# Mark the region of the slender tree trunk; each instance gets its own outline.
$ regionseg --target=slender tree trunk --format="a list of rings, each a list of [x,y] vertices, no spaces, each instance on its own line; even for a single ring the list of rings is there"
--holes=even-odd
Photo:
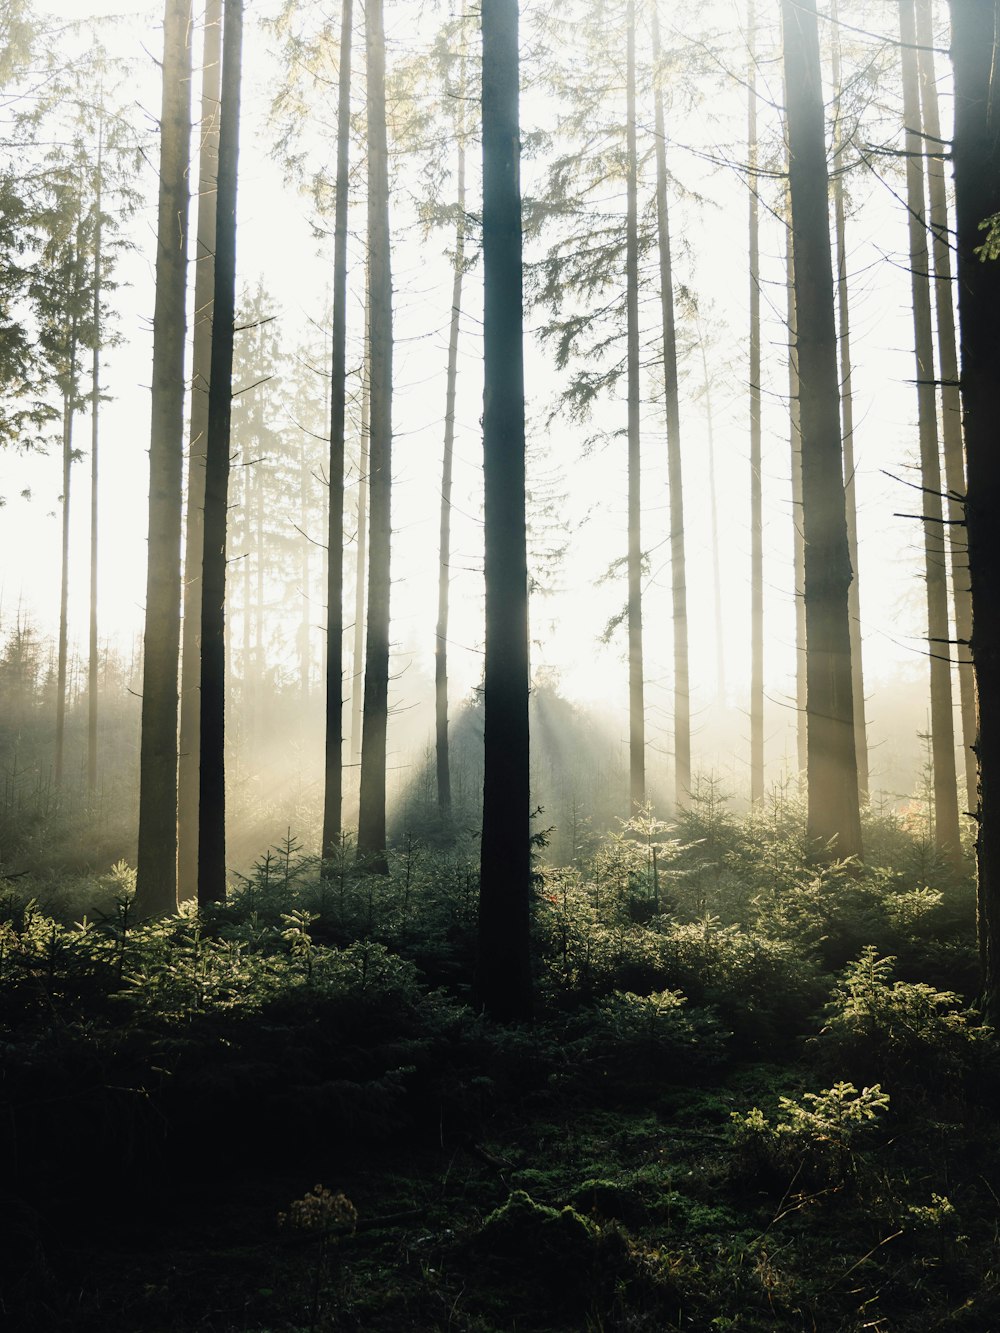
[[[907,154],[906,163],[909,243],[916,366],[925,560],[934,795],[934,829],[936,846],[954,860],[960,859],[960,835],[951,680],[946,549],[943,533],[939,444],[938,439],[929,260],[925,222],[925,193],[921,156],[919,84],[915,50],[916,34],[913,0],[899,0],[904,115]]]
[[[712,386],[704,336],[699,336],[703,376],[703,389],[706,413],[707,451],[712,553],[713,597],[716,649],[716,681],[717,703],[720,708],[724,707],[726,696],[725,647],[718,511],[718,491],[716,477],[716,459]]]
[[[861,620],[852,376],[846,238],[846,205],[844,185],[843,134],[839,100],[842,92],[840,31],[838,24],[837,0],[831,0],[832,72],[835,95],[838,99],[834,128],[834,159],[833,194],[835,215],[842,427],[845,497],[849,553],[853,574],[849,590],[849,606],[851,641],[852,686],[855,720],[855,739],[860,797],[863,804],[868,798],[870,785],[865,704]]]
[[[242,52],[243,0],[225,0],[217,197],[212,336],[205,469],[204,538],[201,620],[201,672],[198,897],[199,906],[226,899],[225,791],[225,622],[226,554],[236,275],[237,192]]]
[[[749,385],[750,395],[750,518],[751,540],[751,652],[750,713],[751,746],[750,769],[751,802],[756,805],[763,801],[765,764],[764,749],[764,642],[761,377],[759,213],[757,166],[757,90],[756,17],[755,0],[748,0],[747,29],[749,48],[748,77],[749,250],[750,290]]]
[[[801,790],[804,784],[807,768],[807,663],[805,585],[805,544],[803,527],[802,450],[801,410],[796,307],[795,264],[792,228],[791,197],[786,200],[787,214],[786,268],[787,272],[787,322],[789,342],[788,370],[789,378],[791,490],[793,523],[793,593],[795,616],[796,681],[795,703],[796,717],[796,766]]]
[[[141,918],[175,911],[177,902],[176,853],[178,727],[178,670],[181,586],[180,563],[186,324],[186,278],[189,193],[191,53],[189,44],[191,0],[166,0],[165,16],[155,303],[154,307],[148,562],[145,616],[136,913]]]
[[[358,491],[356,516],[357,536],[354,624],[352,658],[351,754],[354,765],[360,763],[362,739],[363,662],[365,637],[365,595],[367,571],[367,554],[370,396],[369,353],[369,311],[368,284],[366,279],[364,330],[364,348],[361,371],[361,402]]]
[[[439,814],[446,828],[450,824],[452,807],[448,727],[448,643],[450,564],[450,532],[457,366],[465,256],[466,169],[464,99],[466,87],[464,37],[464,28],[458,99],[458,119],[456,127],[457,175],[455,252],[446,383],[446,403],[443,454],[440,520],[438,606],[435,651],[436,769]]]
[[[392,337],[392,307],[385,100],[385,46],[382,0],[369,0],[365,13],[368,74],[367,127],[369,162],[368,236],[369,247],[371,420],[370,425],[370,544],[361,780],[357,852],[375,871],[386,871],[386,753],[390,616]]]
[[[627,98],[626,151],[627,191],[626,244],[627,390],[628,506],[628,605],[627,614],[629,657],[630,808],[633,813],[646,799],[645,772],[645,743],[642,598],[640,388],[640,363],[638,297],[638,235],[635,42],[635,0],[627,0]]]
[[[652,1],[652,43],[654,67],[656,194],[667,435],[674,654],[674,709],[675,803],[681,807],[689,798],[691,783],[690,690],[683,489],[679,410],[679,391],[671,247],[667,191],[666,142],[662,90],[660,82],[660,47],[657,0]]]
[[[933,50],[934,36],[930,0],[917,0],[916,12],[918,59],[930,205],[929,219],[933,245],[938,343],[943,407],[942,426],[947,494],[948,535],[956,632],[965,782],[965,808],[974,813],[978,800],[975,744],[977,722],[974,674],[969,650],[972,628],[972,611],[968,572],[968,553],[963,499],[966,487],[955,319],[951,236]]]
[[[94,247],[94,286],[92,312],[93,337],[91,380],[91,479],[89,620],[88,667],[88,721],[87,786],[91,799],[96,794],[98,778],[98,683],[99,661],[98,634],[99,439],[102,255],[103,137],[103,118],[99,122],[96,174]]]
[[[352,15],[352,0],[343,0],[341,21],[335,219],[333,317],[331,372],[328,529],[327,540],[327,618],[325,758],[322,862],[330,864],[340,848],[342,831],[344,634],[343,599],[343,539],[346,397],[347,263]]]
[[[54,785],[60,787],[63,779],[68,649],[68,611],[69,551],[74,409],[74,373],[77,343],[75,314],[72,319],[69,341],[69,366],[67,370],[67,385],[63,391],[63,470],[61,547],[60,609],[58,635],[55,753],[54,768]]]
[[[198,881],[198,819],[200,772],[201,642],[202,564],[204,548],[205,458],[208,416],[213,311],[221,68],[222,0],[208,0],[204,21],[201,104],[201,131],[194,296],[195,314],[185,537],[178,779],[178,897],[182,901],[196,896]]]
[[[302,614],[298,635],[300,683],[303,703],[308,705],[311,685],[310,618],[311,563],[310,552],[311,542],[304,535],[300,541],[300,575],[302,590]],[[307,533],[309,521],[309,467],[306,437],[304,433],[300,442],[299,477],[299,526],[303,534]]]
[[[978,894],[980,946],[983,960],[985,1008],[994,1022],[1000,1009],[1000,583],[1000,452],[997,448],[997,424],[1000,419],[1000,321],[1000,260],[983,262],[978,252],[985,238],[980,224],[1000,214],[1000,66],[996,60],[1000,37],[1000,0],[951,0],[952,46],[955,85],[954,162],[962,406],[967,469],[966,514],[972,605],[972,651],[978,699]]]
[[[483,245],[484,283],[484,388],[485,576],[486,602],[484,689],[484,782],[477,999],[489,1017],[502,1021],[529,1021],[532,1014],[530,947],[531,870],[529,825],[528,612],[526,536],[522,252],[520,169],[518,0],[482,0]]]
[[[794,259],[802,446],[802,518],[805,547],[805,608],[806,612],[808,833],[823,855],[861,855],[861,835],[852,689],[848,595],[852,574],[848,549],[843,477],[833,273],[829,228],[829,184],[826,159],[825,126],[815,0],[782,0],[791,206]]]

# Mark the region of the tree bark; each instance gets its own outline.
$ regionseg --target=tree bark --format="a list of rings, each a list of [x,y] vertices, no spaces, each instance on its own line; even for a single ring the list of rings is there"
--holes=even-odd
[[[68,650],[68,606],[71,485],[73,453],[74,395],[74,371],[76,356],[76,313],[71,316],[67,380],[63,393],[62,468],[62,506],[60,600],[57,658],[55,749],[54,764],[54,785],[59,788],[63,781]],[[75,262],[80,263],[78,253]]]
[[[346,403],[347,248],[349,178],[352,0],[343,0],[341,20],[334,251],[333,329],[332,334],[329,469],[328,477],[329,495],[327,546],[327,622],[324,803],[322,839],[322,861],[327,867],[340,850],[342,833],[344,634],[343,599],[343,531]]]
[[[484,328],[485,636],[484,695],[484,784],[476,994],[487,1016],[507,1023],[531,1019],[530,916],[531,889],[528,692],[528,605],[526,535],[522,251],[520,168],[518,0],[482,0],[482,63]]]
[[[638,298],[638,234],[635,39],[635,0],[627,0],[627,29],[626,191],[627,197],[626,236],[626,296],[627,352],[628,585],[627,617],[629,662],[630,814],[644,804],[646,797],[642,593],[640,392],[640,364]]]
[[[466,86],[464,35],[463,30],[456,132],[457,168],[455,252],[447,367],[440,520],[438,604],[435,651],[436,774],[439,815],[446,830],[450,825],[452,809],[448,722],[448,644],[450,565],[450,526],[458,352],[465,257],[466,210],[466,170],[464,99]]]
[[[237,195],[242,47],[243,0],[225,0],[219,144],[212,336],[205,469],[204,542],[201,619],[201,675],[198,894],[199,907],[225,900],[226,891],[225,810],[225,622],[226,556],[236,278]]]
[[[173,912],[177,904],[176,853],[178,727],[178,673],[181,585],[180,569],[181,499],[185,383],[186,297],[190,138],[190,0],[166,0],[165,14],[155,302],[154,306],[148,561],[144,635],[139,827],[135,909],[139,918]]]
[[[656,198],[667,437],[674,658],[674,698],[675,804],[679,807],[685,804],[690,794],[691,768],[690,689],[683,487],[679,408],[679,391],[671,244],[667,190],[666,143],[662,89],[660,81],[660,45],[657,0],[653,0],[652,19],[652,49],[654,68]]]
[[[101,325],[103,162],[103,118],[99,122],[95,186],[94,283],[92,312],[93,336],[91,379],[91,475],[89,604],[87,789],[92,799],[96,793],[98,780],[98,690],[99,658],[98,636],[99,432]]]
[[[1000,67],[996,58],[1000,44],[1000,0],[951,0],[952,46],[955,86],[954,163],[962,406],[967,468],[966,514],[972,606],[972,650],[979,710],[977,750],[979,770],[977,854],[980,946],[984,963],[984,1005],[994,1022],[1000,1009],[1000,590],[996,572],[1000,567],[1000,451],[997,447],[997,424],[1000,419],[1000,321],[1000,261],[982,261],[976,251],[984,242],[983,222],[1000,214]]]
[[[190,416],[185,539],[178,778],[178,896],[181,901],[197,896],[198,868],[198,817],[200,777],[201,637],[202,567],[204,544],[205,465],[212,336],[220,99],[222,22],[222,0],[208,0],[204,21],[201,104],[201,133],[194,292],[195,317]]]
[[[832,259],[829,229],[829,185],[815,0],[782,0],[789,162],[802,446],[802,523],[805,546],[805,610],[806,620],[808,835],[821,856],[860,856],[862,848],[852,688],[848,593],[852,575],[848,548],[844,490]]]
[[[357,537],[354,624],[352,656],[351,748],[352,764],[359,764],[361,755],[362,734],[363,662],[364,658],[367,560],[370,392],[369,357],[369,287],[366,276],[364,327],[364,347],[361,370],[361,399],[358,490],[356,516]]]
[[[764,644],[761,385],[759,213],[757,167],[756,0],[747,0],[747,29],[749,49],[748,73],[749,257],[750,287],[749,390],[750,396],[751,638],[750,727],[751,733],[750,784],[752,805],[760,804],[764,795]]]
[[[955,619],[963,749],[966,812],[974,813],[978,801],[975,745],[977,720],[974,676],[969,650],[972,628],[972,613],[968,571],[968,552],[963,501],[966,485],[958,358],[955,323],[952,248],[940,121],[933,50],[934,37],[930,0],[917,0],[916,13],[918,56],[926,164],[930,201],[929,217],[934,264],[938,346],[942,392],[942,434],[947,492],[948,540]]]
[[[803,532],[802,497],[802,441],[800,384],[798,364],[795,271],[790,196],[786,201],[787,226],[786,247],[788,356],[791,490],[793,526],[793,595],[795,619],[796,682],[795,695],[796,727],[796,769],[801,792],[804,788],[807,768],[807,703],[805,576],[805,544]]]
[[[832,72],[837,107],[834,125],[834,163],[833,190],[837,255],[837,281],[842,428],[845,498],[849,555],[854,576],[849,587],[852,681],[856,751],[860,800],[864,802],[868,800],[870,780],[869,773],[862,648],[855,461],[852,374],[846,240],[846,204],[843,177],[843,136],[840,112],[841,82],[841,50],[837,0],[831,0]]]
[[[907,151],[906,166],[909,245],[916,366],[930,680],[931,740],[934,795],[934,833],[936,846],[954,862],[961,854],[951,681],[946,550],[943,534],[940,460],[937,424],[934,354],[924,181],[921,157],[919,82],[915,49],[916,33],[913,0],[899,0],[904,118]]]
[[[359,856],[376,872],[386,872],[386,754],[390,615],[392,388],[392,294],[390,260],[385,93],[385,45],[382,0],[368,0],[365,19],[368,74],[367,129],[369,163],[368,232],[370,297],[370,546],[360,799],[357,849]]]

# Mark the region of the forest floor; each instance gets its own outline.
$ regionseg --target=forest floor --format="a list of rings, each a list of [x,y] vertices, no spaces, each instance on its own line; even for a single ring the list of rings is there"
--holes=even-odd
[[[250,1333],[339,1330],[505,1333],[809,1330],[832,1333],[1000,1330],[1000,1048],[968,1000],[976,969],[969,878],[906,862],[906,839],[892,843],[896,869],[816,868],[736,822],[660,853],[650,881],[649,839],[611,838],[585,868],[544,872],[535,910],[538,1019],[530,1029],[492,1028],[466,1002],[474,936],[474,883],[452,855],[396,863],[389,879],[346,875],[334,893],[285,860],[219,910],[135,928],[124,867],[105,883],[96,926],[78,922],[81,885],[9,899],[0,920],[0,1116],[5,1126],[5,1168],[0,1184],[0,1322],[22,1333]]]

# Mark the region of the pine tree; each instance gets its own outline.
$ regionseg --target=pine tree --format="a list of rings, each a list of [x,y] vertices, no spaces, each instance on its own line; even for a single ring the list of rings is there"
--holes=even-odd
[[[484,281],[484,417],[486,641],[484,679],[484,781],[476,992],[487,1016],[502,1021],[529,1021],[532,1011],[530,952],[530,902],[527,552],[526,548],[524,386],[520,165],[518,0],[482,0],[483,245]]]
[[[795,277],[796,339],[800,401],[806,634],[808,833],[821,854],[842,857],[861,855],[861,833],[851,674],[848,592],[852,574],[847,543],[832,261],[829,226],[829,191],[816,10],[814,0],[782,0],[782,10],[790,191]]]
[[[154,310],[148,561],[145,618],[136,911],[141,918],[172,912],[177,905],[176,866],[178,675],[181,587],[180,562],[187,250],[190,138],[190,0],[165,0],[155,306]]]

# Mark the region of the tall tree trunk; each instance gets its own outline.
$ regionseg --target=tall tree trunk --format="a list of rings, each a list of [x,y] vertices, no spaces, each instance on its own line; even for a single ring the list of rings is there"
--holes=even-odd
[[[528,621],[526,530],[522,256],[520,169],[518,0],[482,0],[482,60],[484,332],[485,628],[484,705],[484,787],[478,939],[477,997],[487,1015],[501,1021],[527,1021],[531,1019],[530,915],[531,881],[529,816]]]
[[[725,707],[726,687],[724,626],[718,513],[718,491],[716,477],[716,458],[712,385],[704,336],[699,337],[703,376],[703,390],[706,412],[707,453],[712,559],[713,597],[716,656],[716,681],[717,703],[720,708]]]
[[[627,0],[627,87],[626,160],[627,182],[626,253],[628,508],[628,593],[627,614],[629,661],[630,811],[634,812],[646,800],[644,690],[642,611],[641,472],[640,411],[640,363],[638,297],[638,237],[635,36],[635,0]]]
[[[99,662],[98,633],[99,441],[101,326],[103,153],[103,117],[99,122],[96,173],[94,246],[94,286],[92,312],[93,336],[91,379],[91,479],[89,621],[88,664],[88,718],[87,787],[91,798],[96,794],[98,778],[98,684]]]
[[[977,722],[974,676],[969,648],[972,629],[972,612],[968,573],[968,551],[963,500],[966,486],[958,360],[955,325],[953,272],[947,196],[933,48],[934,36],[930,0],[917,0],[916,19],[923,127],[930,201],[929,219],[933,245],[938,343],[943,406],[942,427],[947,493],[948,536],[956,632],[965,782],[965,808],[972,814],[977,804],[977,772],[974,748]]]
[[[849,590],[852,680],[855,724],[855,737],[860,799],[865,803],[869,794],[869,772],[862,647],[854,431],[853,400],[846,238],[846,205],[844,185],[843,130],[840,112],[840,99],[842,91],[840,30],[838,24],[837,0],[831,0],[832,74],[837,102],[833,141],[834,153],[833,192],[835,215],[842,427],[845,497],[849,553],[853,574]]]
[[[307,705],[310,697],[311,675],[310,629],[311,541],[303,535],[300,541],[300,576],[302,592],[302,614],[298,634],[299,672],[303,704]],[[303,534],[307,533],[309,521],[309,482],[310,474],[306,434],[303,432],[300,443],[299,474],[299,526]]]
[[[200,776],[201,638],[202,566],[204,547],[205,463],[211,359],[219,139],[222,20],[222,0],[208,0],[204,19],[198,200],[194,299],[195,313],[185,536],[178,783],[178,896],[181,901],[197,896],[198,872],[198,817]]]
[[[368,230],[370,299],[370,494],[371,498],[367,628],[358,840],[358,854],[376,871],[386,871],[386,751],[390,614],[392,338],[392,306],[388,198],[388,168],[385,107],[385,46],[382,0],[368,0],[365,16],[368,80],[367,103],[367,132],[369,163]]]
[[[789,161],[802,445],[802,522],[805,545],[805,611],[806,615],[808,835],[822,855],[860,856],[862,848],[852,689],[848,595],[852,574],[848,548],[844,493],[833,275],[829,228],[829,183],[826,158],[825,124],[815,0],[782,0]]]
[[[679,391],[671,247],[667,191],[666,144],[662,89],[660,79],[660,45],[657,0],[652,1],[652,47],[654,67],[656,195],[667,436],[674,657],[674,697],[675,803],[681,807],[689,797],[691,784],[690,688],[682,464],[679,411]]]
[[[1000,321],[1000,260],[982,261],[978,252],[985,238],[980,224],[1000,214],[1000,66],[996,57],[1000,40],[1000,0],[951,0],[952,40],[955,85],[954,162],[962,402],[967,471],[966,514],[972,605],[972,646],[979,714],[977,748],[979,772],[977,853],[980,945],[983,957],[985,1006],[994,1022],[1000,1009],[1000,583],[1000,452],[997,448],[997,424],[1000,419]]]
[[[186,275],[189,193],[191,56],[189,43],[191,0],[166,0],[165,14],[155,302],[154,306],[148,557],[144,644],[138,851],[135,908],[140,918],[174,911],[177,903],[176,852],[178,728],[178,669],[181,587],[180,562],[186,323]]]
[[[760,268],[759,243],[759,208],[757,168],[757,88],[756,17],[755,0],[747,0],[747,30],[749,49],[748,72],[749,255],[750,291],[749,386],[750,398],[751,643],[750,720],[751,742],[750,775],[751,802],[758,805],[764,797],[764,641],[761,380]]]
[[[60,787],[63,781],[68,651],[68,612],[69,552],[72,462],[73,458],[74,392],[75,365],[77,345],[75,313],[71,318],[71,329],[69,339],[69,363],[67,371],[67,383],[63,391],[62,469],[63,479],[61,546],[60,606],[58,636],[54,781],[56,787]]]
[[[786,200],[787,231],[786,236],[787,307],[786,314],[789,343],[788,352],[791,490],[793,525],[793,593],[795,620],[796,681],[795,698],[796,724],[796,769],[801,790],[805,781],[807,766],[807,679],[805,585],[805,544],[803,528],[802,449],[801,408],[796,307],[795,266],[790,195]]]
[[[363,660],[364,655],[367,560],[370,390],[369,357],[369,287],[366,276],[364,328],[364,347],[361,370],[361,399],[358,490],[356,516],[357,536],[354,622],[352,656],[351,729],[351,748],[352,764],[360,763],[362,740]]]
[[[447,366],[445,422],[442,467],[439,551],[438,607],[435,648],[436,775],[439,816],[447,829],[450,823],[452,808],[448,724],[448,650],[451,504],[458,350],[465,257],[466,209],[466,176],[464,100],[466,88],[464,34],[463,30],[458,99],[458,119],[456,127],[457,173],[456,205],[457,213],[451,313]]]
[[[226,554],[236,275],[237,192],[242,52],[243,0],[225,0],[219,143],[212,335],[205,468],[204,536],[201,620],[201,672],[198,897],[199,906],[226,899],[225,791],[225,622]]]
[[[338,102],[338,128],[335,213],[333,316],[331,371],[328,529],[327,538],[327,621],[324,804],[322,839],[322,862],[331,863],[341,846],[343,766],[343,631],[343,537],[346,399],[347,248],[349,176],[352,0],[342,0]]]
[[[925,217],[924,179],[921,159],[919,84],[915,49],[916,33],[913,0],[899,0],[904,114],[907,155],[906,161],[908,222],[912,301],[915,343],[927,609],[934,800],[935,845],[954,860],[960,859],[960,836],[951,681],[946,551],[943,530],[929,263]]]

